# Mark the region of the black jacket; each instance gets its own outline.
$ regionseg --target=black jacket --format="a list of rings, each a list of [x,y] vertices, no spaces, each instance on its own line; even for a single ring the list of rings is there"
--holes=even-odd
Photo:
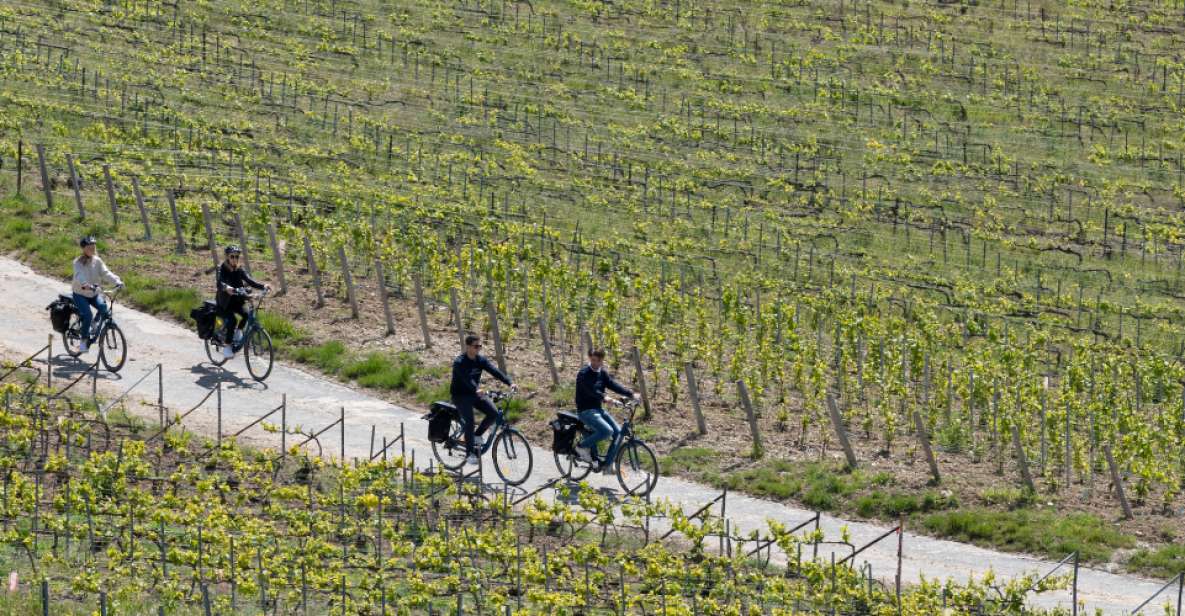
[[[613,379],[603,366],[601,370],[595,371],[587,363],[577,374],[576,381],[575,402],[578,411],[602,408],[606,388],[624,396],[632,396],[633,392]]]
[[[452,367],[452,376],[450,388],[450,393],[454,398],[473,397],[477,395],[482,372],[487,372],[495,378],[509,386],[513,382],[483,355],[478,355],[475,359],[471,359],[465,354],[461,354],[454,361]]]
[[[232,271],[224,261],[218,268],[216,276],[216,298],[219,306],[225,306],[234,296],[230,293],[231,289],[240,288],[248,286],[257,289],[262,289],[266,287],[252,278],[242,266]]]

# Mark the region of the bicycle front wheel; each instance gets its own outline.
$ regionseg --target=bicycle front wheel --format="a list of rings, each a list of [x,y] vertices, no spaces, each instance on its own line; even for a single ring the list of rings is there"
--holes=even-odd
[[[127,354],[126,339],[120,328],[113,322],[107,325],[99,341],[99,353],[100,359],[106,369],[113,373],[118,373],[125,364]]]
[[[460,470],[464,466],[467,455],[464,443],[464,431],[461,423],[454,418],[450,426],[449,438],[443,442],[431,441],[431,447],[434,455],[439,464],[446,469],[452,471]]]
[[[533,464],[533,456],[529,444],[523,435],[512,427],[500,432],[492,445],[493,449],[492,454],[495,470],[505,483],[516,486],[525,482],[530,475]]]
[[[627,495],[645,496],[649,494],[657,484],[659,473],[659,467],[656,455],[649,446],[639,440],[632,440],[622,445],[618,452],[616,461],[617,475],[620,484]]]
[[[252,331],[244,348],[244,354],[248,370],[254,379],[261,382],[267,378],[272,370],[274,358],[274,349],[270,335],[264,329],[258,328]]]

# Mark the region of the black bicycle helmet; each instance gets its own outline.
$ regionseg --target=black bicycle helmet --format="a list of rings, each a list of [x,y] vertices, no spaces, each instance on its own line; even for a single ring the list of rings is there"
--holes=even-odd
[[[226,256],[242,254],[242,250],[236,245],[231,244],[226,247],[224,252]]]
[[[79,243],[79,247],[85,247],[89,245],[94,245],[97,243],[96,238],[92,235],[87,235],[80,238]]]

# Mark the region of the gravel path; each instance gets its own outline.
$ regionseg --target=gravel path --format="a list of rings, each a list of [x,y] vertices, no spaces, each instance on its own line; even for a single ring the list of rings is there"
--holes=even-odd
[[[402,422],[418,464],[425,465],[431,457],[421,410],[407,410],[279,362],[265,385],[252,381],[240,356],[226,364],[227,372],[208,364],[201,342],[192,331],[123,306],[116,306],[116,317],[130,344],[129,362],[118,376],[103,374],[98,385],[104,392],[120,392],[159,363],[163,365],[164,403],[173,409],[188,409],[200,401],[219,380],[223,383],[223,433],[232,433],[278,405],[286,394],[289,424],[317,430],[336,420],[344,407],[346,420],[345,455],[352,457],[367,457],[374,425],[376,441],[397,436]],[[1054,567],[1052,562],[1021,555],[1006,554],[954,542],[905,533],[902,577],[906,584],[920,577],[962,580],[994,570],[997,576],[1006,578],[1032,571],[1044,572]],[[8,359],[26,356],[46,344],[50,330],[45,306],[69,285],[37,274],[17,261],[0,257],[0,285],[6,305],[4,327],[0,327],[0,347]],[[1109,614],[1128,613],[1160,588],[1162,582],[1083,568],[1079,580],[1079,597],[1090,610],[1100,609]],[[741,533],[764,528],[767,519],[793,526],[812,517],[813,511],[729,493],[727,516]],[[712,488],[685,481],[663,478],[652,496],[677,503],[690,513],[721,494]],[[859,555],[858,560],[870,563],[876,576],[891,585],[897,562],[897,538],[891,537]],[[841,526],[847,524],[853,543],[860,545],[886,533],[888,527],[822,516],[821,525],[828,538],[838,538]],[[549,451],[540,447],[534,452],[535,470],[526,488],[531,490],[557,475]],[[60,337],[55,337],[54,380],[61,385],[84,365],[61,353]],[[216,408],[209,402],[184,421],[192,429],[212,433],[216,422]],[[1033,598],[1034,606],[1070,606],[1070,596],[1068,590]],[[243,439],[257,445],[277,445],[279,436],[254,428]],[[151,377],[133,391],[132,397],[156,402],[156,377]],[[325,455],[340,456],[339,433],[335,429],[321,438]],[[589,480],[597,487],[616,488],[615,482],[599,478]],[[822,547],[819,557],[830,561],[829,549]],[[144,414],[155,420],[155,411],[145,407]],[[89,382],[83,382],[78,389],[89,390]],[[845,547],[839,557],[851,552]]]

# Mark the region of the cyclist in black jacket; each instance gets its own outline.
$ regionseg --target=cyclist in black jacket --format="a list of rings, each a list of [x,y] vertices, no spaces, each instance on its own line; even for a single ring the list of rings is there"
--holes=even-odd
[[[245,323],[247,318],[245,307],[247,287],[263,290],[272,288],[268,285],[254,280],[240,265],[242,251],[237,245],[228,245],[225,250],[225,259],[219,267],[216,276],[216,300],[220,315],[224,322],[223,343],[223,357],[232,358],[235,352],[233,346],[239,343],[242,335],[241,323]]]
[[[602,349],[591,349],[588,356],[589,362],[577,373],[575,400],[580,419],[593,432],[576,445],[575,450],[578,456],[586,461],[593,461],[593,453],[601,440],[610,439],[610,445],[601,468],[602,472],[609,473],[616,453],[616,442],[621,428],[611,415],[603,409],[603,404],[606,399],[605,391],[608,389],[621,395],[635,398],[639,395],[614,380],[607,372],[603,365],[605,353]]]
[[[459,414],[464,425],[464,433],[468,464],[477,464],[479,460],[477,455],[482,444],[481,436],[493,422],[497,411],[491,401],[481,394],[479,387],[482,371],[486,372],[513,389],[517,389],[509,377],[502,372],[480,353],[482,346],[479,336],[470,334],[465,339],[465,352],[455,358],[452,365],[452,376],[450,390],[452,401]],[[474,413],[475,408],[484,414],[481,423],[475,430],[474,425],[475,418]]]

